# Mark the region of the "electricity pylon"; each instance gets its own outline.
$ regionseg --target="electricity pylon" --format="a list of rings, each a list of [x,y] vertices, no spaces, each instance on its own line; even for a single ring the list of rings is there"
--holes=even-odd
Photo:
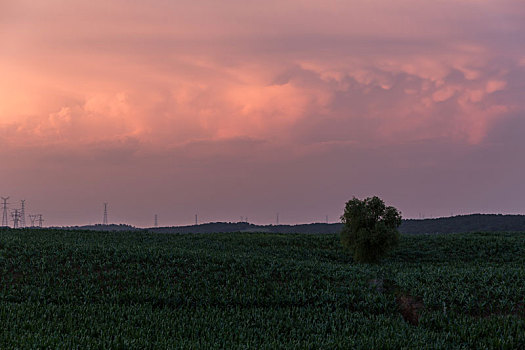
[[[11,197],[1,197],[1,198],[3,202],[3,207],[2,226],[4,227],[8,227],[9,225],[8,219],[7,200]]]

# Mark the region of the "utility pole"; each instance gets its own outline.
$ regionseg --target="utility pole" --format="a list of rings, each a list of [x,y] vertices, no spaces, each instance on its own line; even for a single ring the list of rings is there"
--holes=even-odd
[[[279,225],[279,213],[277,213],[276,216],[276,225]]]
[[[104,212],[103,221],[103,225],[108,225],[108,218],[107,207],[108,203],[106,201],[104,204]]]
[[[154,227],[158,227],[158,216],[156,213],[154,216]]]
[[[199,215],[195,214],[195,225],[198,225],[198,216]]]
[[[20,220],[20,227],[24,228],[26,227],[25,214],[25,200],[21,200]]]
[[[42,217],[42,214],[38,214],[38,227],[42,228],[43,226],[43,221],[44,221]]]
[[[8,219],[8,215],[7,204],[8,206],[7,200],[11,197],[1,197],[1,198],[3,202],[3,207],[2,226],[4,227],[8,227],[9,225]]]
[[[326,215],[326,224],[328,224],[328,215]]]

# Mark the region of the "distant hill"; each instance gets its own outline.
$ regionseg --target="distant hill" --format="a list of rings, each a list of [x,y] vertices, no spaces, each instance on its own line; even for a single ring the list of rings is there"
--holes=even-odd
[[[197,225],[172,227],[154,228],[150,228],[147,230],[151,232],[168,233],[207,233],[230,232],[258,232],[281,233],[332,233],[340,231],[342,224],[328,224],[318,223],[294,225],[256,225],[244,222],[230,223],[232,222],[216,222],[214,223],[208,223]]]
[[[450,217],[427,219],[404,219],[400,227],[400,232],[407,234],[427,233],[494,232],[500,231],[513,232],[525,232],[525,215],[478,214],[469,214]],[[125,231],[146,230],[150,232],[165,233],[207,233],[230,232],[258,232],[281,233],[302,233],[306,234],[317,233],[339,233],[343,227],[341,223],[328,224],[324,223],[317,223],[293,225],[256,225],[245,222],[215,222],[196,225],[152,228],[142,229],[127,225],[93,225],[69,227],[63,229],[93,230],[100,231]]]
[[[410,234],[417,233],[448,233],[477,232],[481,231],[486,232],[492,232],[501,231],[512,232],[525,231],[525,215],[512,215],[490,214],[471,214],[469,215],[462,215],[450,217],[418,220],[414,219],[403,220],[400,230],[401,232]]]
[[[94,225],[73,226],[61,227],[51,227],[56,229],[79,230],[102,231],[129,231],[142,230],[131,225],[125,224],[110,224],[106,225],[100,224],[96,224]]]

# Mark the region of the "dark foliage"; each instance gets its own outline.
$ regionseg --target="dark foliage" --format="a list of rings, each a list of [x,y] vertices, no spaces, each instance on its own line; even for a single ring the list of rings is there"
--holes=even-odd
[[[341,218],[344,225],[341,234],[341,240],[343,247],[351,252],[355,261],[372,263],[377,262],[382,258],[394,247],[398,244],[399,238],[399,233],[397,229],[401,223],[401,215],[396,208],[389,206],[387,207],[380,198],[375,196],[361,200],[354,198],[346,203],[344,213]]]

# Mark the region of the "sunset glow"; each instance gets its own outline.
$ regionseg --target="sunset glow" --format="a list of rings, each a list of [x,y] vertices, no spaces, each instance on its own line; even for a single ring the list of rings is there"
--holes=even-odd
[[[344,203],[353,196],[378,195],[401,210],[404,217],[435,216],[476,212],[525,213],[525,166],[521,154],[525,144],[525,7],[522,1],[478,0],[422,2],[418,0],[328,1],[193,1],[179,0],[123,1],[10,0],[0,2],[0,194],[16,199],[27,199],[28,211],[43,212],[47,225],[69,225],[101,222],[103,202],[110,202],[110,221],[150,226],[156,213],[161,225],[190,224],[196,212],[203,221],[237,221],[241,215],[256,223],[274,223],[278,211],[284,224],[339,219]]]

